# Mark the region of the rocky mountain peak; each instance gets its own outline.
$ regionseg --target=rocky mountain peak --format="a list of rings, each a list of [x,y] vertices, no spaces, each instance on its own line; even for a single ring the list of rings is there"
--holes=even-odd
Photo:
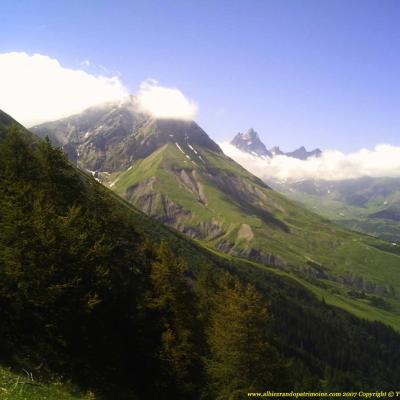
[[[246,132],[242,134],[242,138],[245,140],[259,140],[259,137],[257,132],[252,128],[246,131]]]
[[[252,128],[244,133],[239,132],[233,139],[231,142],[232,145],[245,152],[258,156],[263,157],[267,156],[270,157],[271,153],[267,149],[260,139],[257,132]]]
[[[267,157],[273,157],[279,155],[285,155],[289,157],[296,158],[301,160],[305,160],[311,157],[318,157],[322,155],[322,151],[318,148],[311,151],[307,151],[305,147],[303,146],[291,152],[283,152],[279,146],[275,146],[268,150],[264,144],[260,139],[257,132],[251,128],[247,132],[243,133],[239,133],[234,137],[230,143],[234,146],[240,150],[262,158]]]
[[[42,137],[48,135],[53,142],[64,149],[70,159],[74,161],[80,166],[93,172],[113,172],[125,169],[135,160],[144,158],[167,143],[176,143],[188,146],[200,146],[217,153],[222,152],[218,145],[193,121],[177,119],[157,119],[150,115],[141,112],[135,96],[130,96],[118,102],[107,103],[100,106],[92,107],[79,114],[33,127],[32,131]]]

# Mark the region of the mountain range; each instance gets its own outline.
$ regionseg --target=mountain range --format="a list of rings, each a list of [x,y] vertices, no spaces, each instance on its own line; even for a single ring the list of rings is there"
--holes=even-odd
[[[400,198],[400,178],[384,177],[366,177],[338,180],[309,179],[297,180],[291,179],[283,180],[270,177],[266,183],[282,194],[305,205],[311,210],[347,228],[387,240],[391,242],[400,242],[400,227],[399,220]],[[231,142],[237,149],[261,158],[266,156],[265,151],[257,151],[256,149],[267,149],[254,131],[250,130],[247,134],[237,134]],[[278,148],[266,152],[278,155],[284,155],[304,160],[313,156],[319,157],[322,152],[318,149],[308,152],[302,147],[291,153],[280,152]]]
[[[158,397],[182,399],[231,398],[255,389],[264,390],[267,385],[274,390],[387,390],[398,382],[399,374],[398,276],[399,254],[384,242],[346,231],[306,210],[275,192],[223,154],[219,148],[193,121],[157,120],[149,116],[134,130],[120,131],[137,117],[129,104],[104,106],[94,119],[95,125],[79,128],[80,118],[96,114],[100,108],[54,123],[54,141],[70,151],[80,169],[69,163],[63,153],[47,140],[41,140],[0,110],[0,312],[3,323],[0,329],[0,373],[3,389],[11,398],[109,399],[118,400]],[[222,224],[238,231],[231,236],[238,250],[248,241],[254,250],[242,253],[220,245],[231,232],[221,233],[222,242],[209,231],[187,230],[195,222],[184,218],[178,227],[186,236],[156,221],[93,179],[104,181],[130,201],[151,213],[145,200],[163,206],[157,218],[175,226],[174,211],[184,209],[205,223],[211,215],[229,223]],[[102,156],[111,148],[121,150],[117,141],[99,127],[111,123],[120,136],[144,145],[118,159],[117,155]],[[138,196],[142,203],[127,195],[138,183],[149,184],[148,194]],[[268,252],[274,247],[279,251],[281,260],[261,257],[261,250]],[[104,168],[87,172],[81,164],[87,162]],[[67,128],[74,141],[71,145],[57,125]],[[122,110],[126,124],[120,124],[118,108]],[[143,153],[143,159],[125,160]],[[168,198],[174,207],[163,207]],[[249,364],[251,369],[250,381],[246,378]],[[46,136],[53,133],[46,123]],[[13,366],[14,372],[4,369],[5,365]],[[125,170],[112,171],[114,164]],[[55,375],[58,383],[48,385]],[[94,144],[88,140],[94,132]]]
[[[400,309],[400,282],[397,277],[400,258],[398,249],[389,243],[348,231],[283,196],[225,155],[214,141],[193,121],[158,119],[137,112],[133,96],[127,102],[92,108],[78,115],[31,128],[41,137],[48,135],[55,144],[61,144],[72,161],[92,174],[105,185],[150,216],[172,227],[212,249],[230,256],[237,256],[278,269],[294,276],[328,301],[367,318],[378,319],[399,327],[397,316]],[[384,307],[376,307],[375,296],[382,298]]]
[[[265,145],[260,139],[258,133],[254,129],[250,128],[247,132],[243,133],[237,133],[231,141],[230,143],[237,148],[242,151],[262,158],[270,158],[275,156],[284,155],[288,157],[296,158],[301,160],[305,160],[311,157],[319,157],[323,152],[318,148],[308,152],[304,146],[290,152],[283,152],[279,146],[275,146],[268,150]]]

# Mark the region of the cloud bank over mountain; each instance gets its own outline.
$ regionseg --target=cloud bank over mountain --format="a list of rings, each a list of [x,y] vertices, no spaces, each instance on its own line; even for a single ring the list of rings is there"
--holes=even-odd
[[[0,53],[0,108],[14,117],[23,124],[29,127],[40,123],[58,119],[78,113],[91,106],[108,102],[121,100],[131,93],[118,75],[108,76],[106,72],[102,75],[95,75],[81,69],[73,69],[62,66],[58,60],[45,55],[37,54],[31,55],[23,52]],[[158,118],[171,118],[192,119],[196,117],[198,110],[198,106],[194,101],[187,99],[179,89],[160,86],[156,80],[150,79],[141,83],[137,95],[138,103],[142,111],[149,113]],[[81,68],[87,67],[90,62],[81,63]]]
[[[182,92],[179,89],[160,86],[158,82],[152,78],[141,83],[139,91],[137,95],[138,100],[141,110],[152,115],[157,118],[175,118],[187,120],[191,120],[196,118],[198,111],[198,106],[193,100],[186,98]]]
[[[88,107],[108,101],[114,101],[122,98],[127,95],[128,91],[117,76],[98,76],[92,75],[82,70],[65,68],[55,59],[44,55],[36,54],[31,55],[22,52],[0,53],[0,108],[12,115],[23,124],[29,126],[42,122],[61,118],[79,112]]]
[[[376,177],[400,177],[400,147],[385,144],[377,145],[373,150],[363,149],[357,152],[346,154],[336,150],[325,150],[319,158],[313,157],[306,160],[301,160],[290,157],[280,155],[269,159],[263,159],[241,151],[227,142],[219,145],[225,153],[251,172],[267,182],[270,180],[296,180],[313,179],[336,180],[351,179],[365,176]]]

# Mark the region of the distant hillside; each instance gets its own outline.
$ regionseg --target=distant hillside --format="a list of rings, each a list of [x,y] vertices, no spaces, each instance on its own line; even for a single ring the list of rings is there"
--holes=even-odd
[[[309,180],[298,182],[271,182],[272,187],[290,197],[304,204],[314,211],[350,229],[378,237],[391,242],[400,242],[400,219],[399,215],[400,205],[400,178],[379,178],[365,177],[361,178],[338,181]]]
[[[400,229],[398,213],[400,206],[400,178],[380,178],[364,177],[356,179],[340,180],[335,181],[308,179],[297,181],[290,179],[284,181],[270,177],[267,183],[276,190],[292,199],[304,204],[313,211],[347,228],[393,242],[400,242]],[[272,156],[283,155],[303,160],[312,157],[319,157],[322,152],[318,149],[309,152],[303,147],[291,152],[285,153],[281,151],[279,147],[275,147],[268,151],[255,132],[251,130],[245,134],[238,133],[230,143],[242,151],[261,158],[270,157],[269,152]]]

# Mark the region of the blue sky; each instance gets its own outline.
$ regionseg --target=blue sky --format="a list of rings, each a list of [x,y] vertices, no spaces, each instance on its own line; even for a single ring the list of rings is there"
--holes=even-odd
[[[15,51],[44,54],[57,59],[62,65],[71,68],[81,68],[83,60],[91,60],[91,73],[104,73],[103,67],[111,74],[120,74],[121,79],[132,92],[137,91],[140,82],[148,78],[156,78],[163,86],[176,87],[198,103],[200,111],[197,121],[214,139],[221,140],[254,126],[268,147],[278,144],[286,151],[304,144],[308,147],[335,148],[344,151],[353,151],[363,147],[371,148],[381,142],[400,146],[400,2],[387,0],[371,1],[340,0],[218,1],[197,0],[121,1],[33,1],[3,0],[0,40],[0,53]]]

